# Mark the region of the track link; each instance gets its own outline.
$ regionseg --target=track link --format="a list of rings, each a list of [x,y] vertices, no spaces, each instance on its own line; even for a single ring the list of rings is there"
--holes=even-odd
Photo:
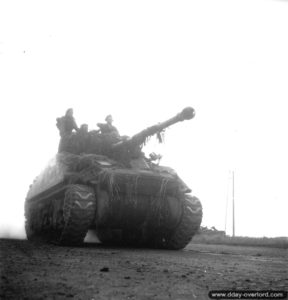
[[[95,215],[95,211],[96,205],[95,195],[93,189],[84,185],[75,184],[68,187],[65,193],[64,205],[63,207],[64,227],[59,239],[57,243],[61,245],[77,245],[83,243],[84,239],[93,220]]]

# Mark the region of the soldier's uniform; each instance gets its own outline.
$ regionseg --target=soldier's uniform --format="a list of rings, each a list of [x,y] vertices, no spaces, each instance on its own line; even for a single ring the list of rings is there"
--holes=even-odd
[[[65,112],[67,113],[62,117],[56,119],[57,122],[56,125],[59,130],[60,137],[61,137],[58,149],[58,152],[60,152],[64,149],[67,142],[68,142],[73,130],[78,131],[78,127],[75,120],[73,116],[73,109],[69,109]]]
[[[108,123],[98,123],[97,126],[99,127],[102,134],[108,134],[112,135],[116,137],[118,137],[120,136],[118,130],[115,126],[112,125],[113,120],[111,115],[108,115],[105,119],[105,121]]]
[[[90,148],[89,147],[89,142],[90,142],[88,129],[88,125],[86,124],[82,124],[76,135],[77,135],[77,140],[79,149],[78,152],[80,153],[84,153],[86,149]]]
[[[106,124],[104,123],[98,123],[97,126],[99,127],[102,134],[114,134],[118,136],[119,136],[119,133],[117,128],[111,124],[107,123]]]
[[[73,116],[67,115],[64,116],[56,119],[57,121],[57,122],[56,126],[58,127],[61,138],[62,137],[69,135],[72,133],[73,129],[77,131],[78,131],[78,127],[75,120]]]

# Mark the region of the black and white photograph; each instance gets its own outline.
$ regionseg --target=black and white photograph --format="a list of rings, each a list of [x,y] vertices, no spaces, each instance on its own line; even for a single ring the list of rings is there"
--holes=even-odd
[[[150,300],[233,299],[287,299],[288,281],[288,50],[288,0],[252,0],[114,1],[68,1],[2,0],[0,4],[0,38],[1,164],[0,233],[0,299]]]

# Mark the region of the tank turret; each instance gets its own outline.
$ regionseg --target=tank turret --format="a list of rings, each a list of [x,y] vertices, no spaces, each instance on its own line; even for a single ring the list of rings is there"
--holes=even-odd
[[[103,134],[96,131],[91,131],[84,135],[80,131],[72,134],[61,139],[59,148],[59,152],[66,152],[76,154],[82,153],[104,155],[114,159],[127,162],[130,159],[135,158],[141,154],[141,146],[146,142],[149,137],[159,133],[168,127],[182,121],[192,119],[195,115],[195,110],[191,107],[186,107],[179,113],[173,117],[165,121],[149,127],[130,137],[123,137],[113,134]]]

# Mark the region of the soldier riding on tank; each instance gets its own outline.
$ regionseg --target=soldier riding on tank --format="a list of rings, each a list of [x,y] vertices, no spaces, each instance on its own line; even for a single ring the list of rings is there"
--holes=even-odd
[[[56,119],[56,126],[59,130],[60,138],[61,136],[58,148],[58,152],[60,152],[63,148],[67,140],[68,139],[69,139],[73,132],[73,130],[77,133],[79,129],[74,118],[73,114],[73,110],[72,108],[68,108],[64,116],[61,117]]]
[[[64,116],[56,119],[57,122],[56,125],[59,130],[60,136],[63,137],[71,134],[73,130],[78,131],[79,129],[74,118],[73,114],[73,110],[72,108],[68,108]]]
[[[112,126],[113,120],[112,115],[108,115],[105,119],[106,123],[97,123],[98,128],[99,127],[102,134],[112,134],[118,137],[120,136],[117,128],[113,125]]]

